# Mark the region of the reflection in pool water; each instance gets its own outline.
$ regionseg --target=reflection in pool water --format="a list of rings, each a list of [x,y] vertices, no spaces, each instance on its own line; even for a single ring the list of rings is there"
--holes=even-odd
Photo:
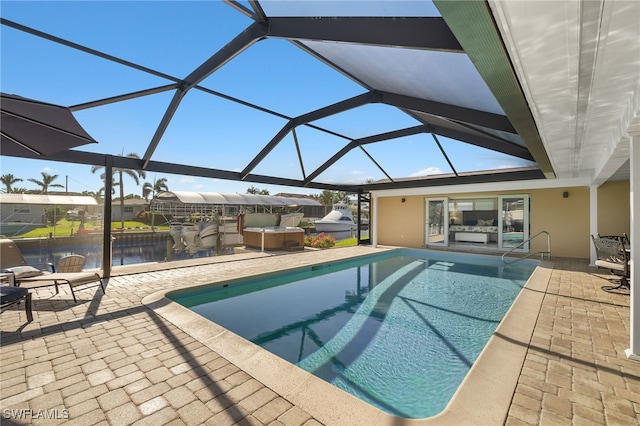
[[[172,292],[168,297],[252,342],[371,404],[390,413],[409,418],[422,418],[432,416],[442,411],[495,330],[537,264],[532,261],[523,261],[514,266],[504,265],[499,258],[404,249],[381,255],[303,268],[285,273],[269,274],[232,282]]]

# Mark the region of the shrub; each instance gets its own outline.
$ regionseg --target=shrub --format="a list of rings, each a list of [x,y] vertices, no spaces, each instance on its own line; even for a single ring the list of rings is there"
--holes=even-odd
[[[324,234],[325,233],[321,233],[316,236],[307,236],[304,241],[304,245],[308,247],[319,248],[329,248],[334,246],[336,242],[335,238],[333,236]]]

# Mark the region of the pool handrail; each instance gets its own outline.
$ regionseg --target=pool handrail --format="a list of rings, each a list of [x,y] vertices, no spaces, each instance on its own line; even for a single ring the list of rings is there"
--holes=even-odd
[[[523,260],[539,254],[541,255],[541,260],[545,260],[545,255],[547,255],[549,260],[551,256],[550,241],[550,235],[548,231],[543,230],[514,247],[502,255],[502,259],[503,263],[508,264],[513,264],[521,260]],[[547,250],[528,254],[522,257],[520,257],[511,262],[506,262],[505,257],[514,251],[542,234],[546,234],[547,238]]]

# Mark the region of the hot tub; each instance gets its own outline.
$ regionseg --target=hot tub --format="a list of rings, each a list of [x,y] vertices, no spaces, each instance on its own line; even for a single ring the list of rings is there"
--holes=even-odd
[[[243,229],[243,241],[246,247],[260,248],[266,250],[281,250],[304,247],[304,229],[297,227],[290,227],[274,226],[272,227],[251,227]]]

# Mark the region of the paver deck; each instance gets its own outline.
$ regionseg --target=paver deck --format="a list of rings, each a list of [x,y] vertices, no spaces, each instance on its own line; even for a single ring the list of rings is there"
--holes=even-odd
[[[355,247],[282,255],[251,253],[212,258],[202,265],[203,260],[114,268],[114,276],[107,280],[106,295],[98,289],[76,290],[79,303],[74,303],[70,293],[63,286],[59,295],[54,294],[52,287],[33,289],[34,322],[27,324],[23,307],[6,310],[0,317],[0,401],[2,424],[202,425],[313,425],[324,424],[313,413],[300,407],[197,339],[142,303],[142,299],[159,291],[206,283],[212,280],[252,275],[270,270],[326,261],[371,252],[372,248]],[[624,354],[629,338],[629,295],[603,292],[600,288],[608,282],[584,260],[553,259],[554,264],[530,342],[526,342],[526,355],[504,424],[510,425],[618,425],[640,424],[640,363],[628,360]],[[398,418],[395,424],[411,423]]]

